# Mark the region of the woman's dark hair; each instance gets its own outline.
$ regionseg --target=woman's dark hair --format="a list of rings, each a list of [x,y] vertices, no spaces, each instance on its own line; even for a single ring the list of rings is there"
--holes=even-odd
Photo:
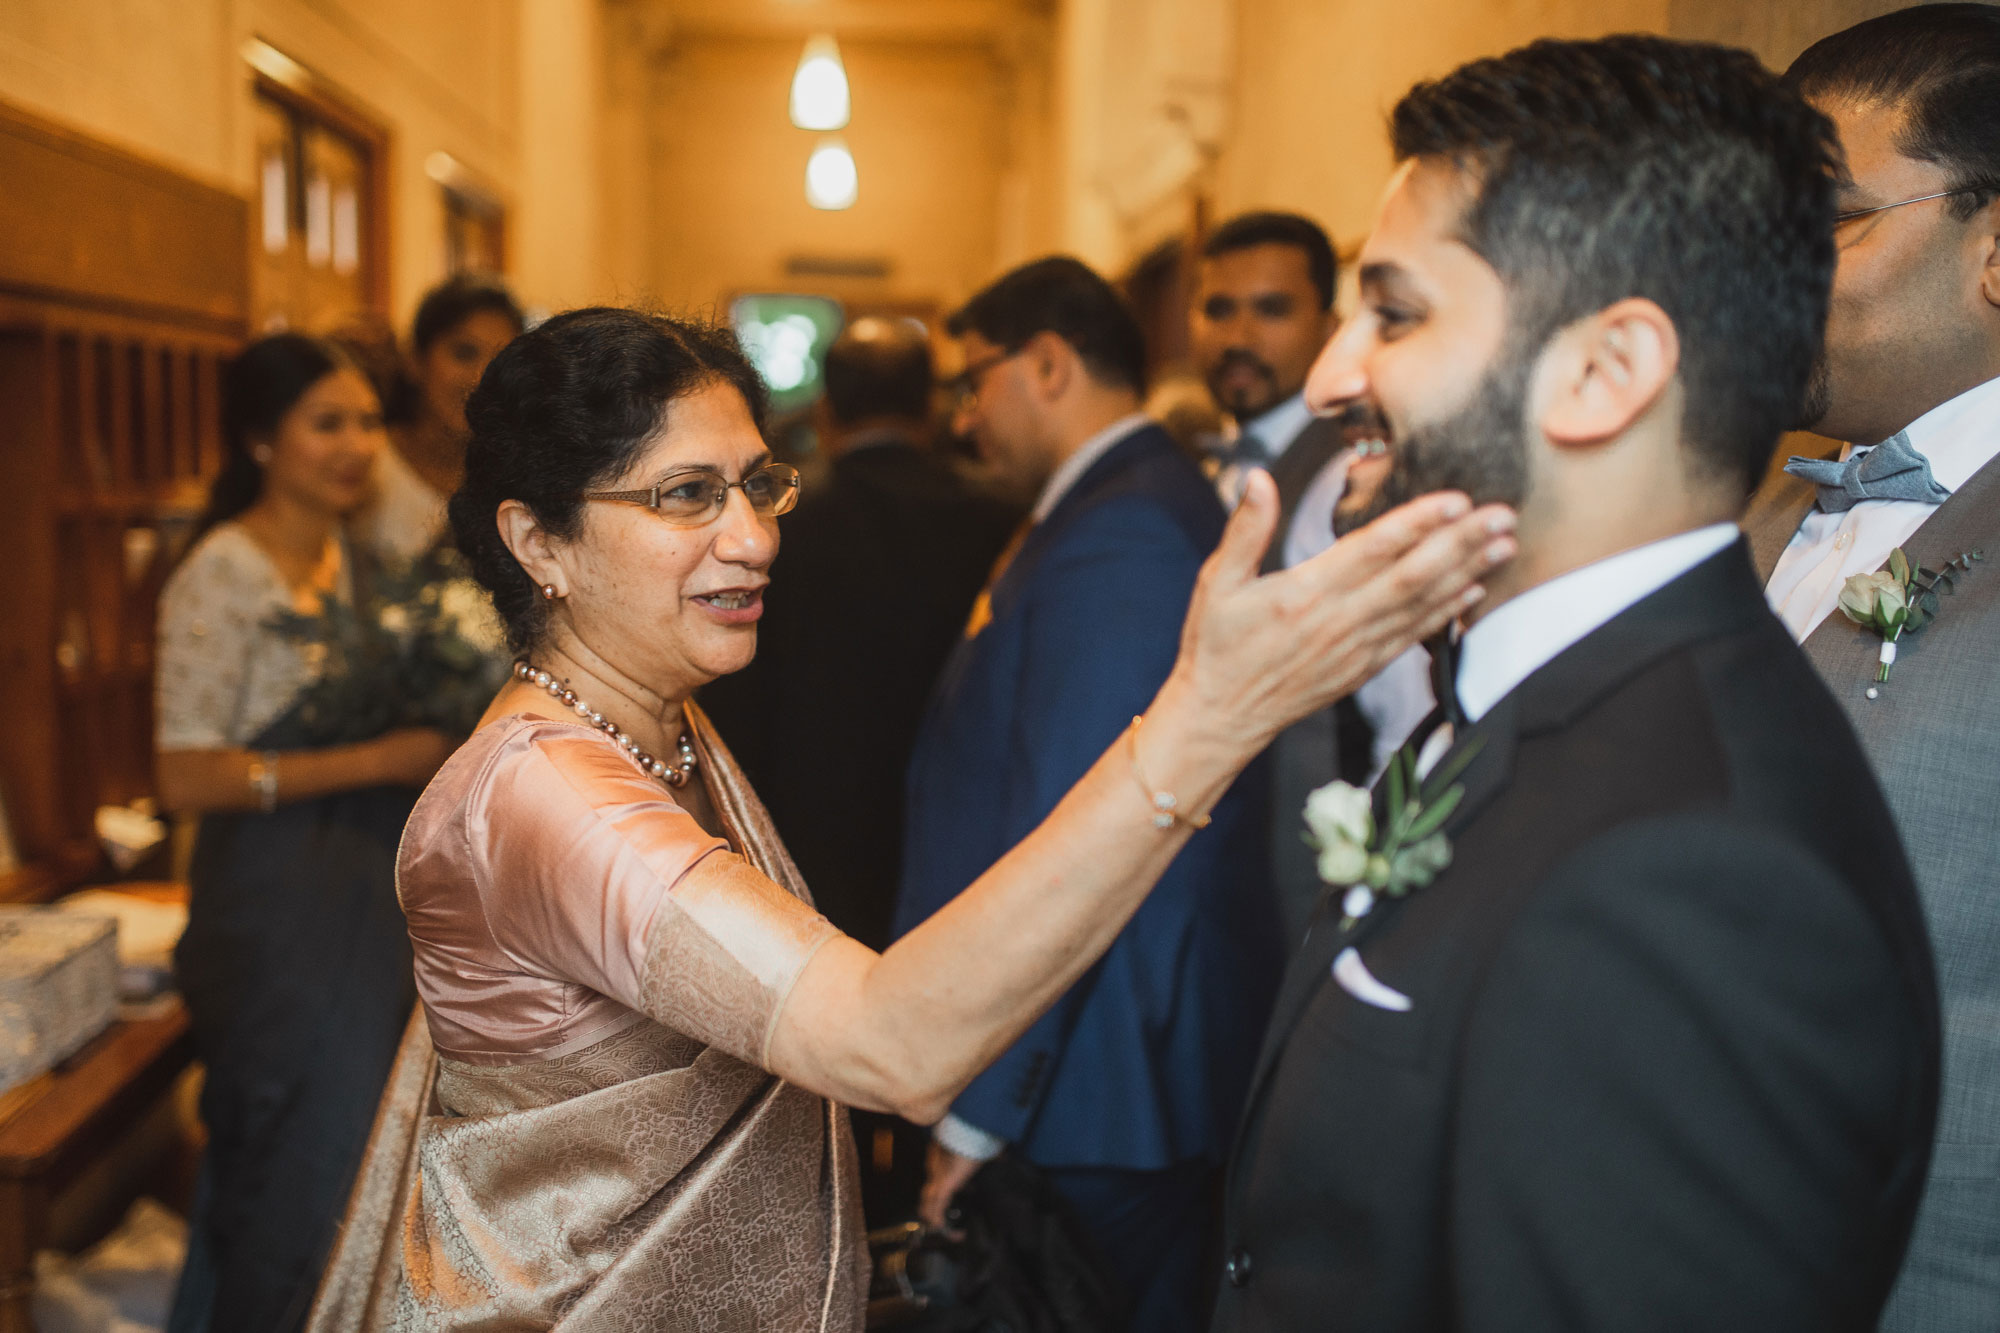
[[[491,274],[459,273],[434,286],[419,303],[412,326],[412,346],[419,356],[477,312],[487,311],[498,314],[509,320],[518,332],[526,326],[525,314],[504,281]]]
[[[608,307],[592,307],[557,315],[507,345],[490,364],[465,406],[471,433],[462,485],[448,503],[454,537],[478,581],[490,592],[514,649],[525,653],[537,642],[546,625],[546,603],[500,536],[495,513],[510,498],[527,506],[544,529],[560,539],[574,539],[582,529],[583,492],[604,487],[624,474],[662,426],[670,404],[712,383],[725,383],[740,393],[761,433],[766,417],[765,388],[731,332],[723,327]]]
[[[526,316],[504,281],[491,274],[457,273],[431,289],[422,299],[413,320],[411,346],[418,357],[476,313],[487,311],[501,315],[512,323],[517,332],[526,327]],[[423,400],[422,386],[406,372],[400,374],[393,393],[384,397],[385,419],[404,426],[416,420]]]
[[[221,411],[225,461],[211,486],[208,502],[196,526],[195,537],[249,509],[262,494],[265,470],[251,457],[254,440],[274,433],[284,418],[316,383],[338,370],[356,368],[351,358],[337,345],[325,339],[289,332],[266,336],[248,344],[223,373]]]

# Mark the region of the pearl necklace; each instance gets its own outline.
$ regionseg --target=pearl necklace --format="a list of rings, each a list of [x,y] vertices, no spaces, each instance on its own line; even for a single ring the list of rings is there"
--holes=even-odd
[[[676,789],[685,787],[695,771],[698,759],[691,743],[688,728],[684,727],[678,740],[678,762],[670,765],[649,755],[628,735],[581,699],[563,683],[522,658],[514,664],[513,673],[516,678],[545,689],[550,695],[571,708],[583,719],[609,736],[638,763],[645,772]]]

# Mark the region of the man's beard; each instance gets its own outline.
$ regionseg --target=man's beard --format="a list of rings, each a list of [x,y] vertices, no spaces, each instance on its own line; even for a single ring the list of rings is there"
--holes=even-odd
[[[1815,357],[1800,409],[1797,429],[1814,431],[1827,416],[1832,407],[1832,391],[1830,367],[1826,351],[1823,346]]]
[[[1528,478],[1526,399],[1534,359],[1502,354],[1461,408],[1443,420],[1416,427],[1392,443],[1393,465],[1374,503],[1357,515],[1351,526],[1359,526],[1418,496],[1447,489],[1465,492],[1476,505],[1499,503],[1518,509],[1526,497]]]
[[[1275,371],[1259,357],[1245,349],[1227,350],[1206,377],[1205,382],[1217,404],[1240,422],[1260,415],[1280,401]],[[1260,384],[1246,391],[1226,393],[1222,386],[1225,375],[1239,365],[1247,367],[1256,373]]]

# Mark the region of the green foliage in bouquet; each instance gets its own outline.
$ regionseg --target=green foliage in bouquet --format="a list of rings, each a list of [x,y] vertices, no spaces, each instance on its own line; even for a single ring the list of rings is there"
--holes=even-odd
[[[274,618],[273,627],[319,661],[319,679],[303,693],[294,709],[311,745],[334,745],[364,741],[399,727],[430,726],[456,736],[469,735],[506,676],[510,665],[500,624],[485,591],[470,577],[457,550],[441,545],[401,570],[371,569],[355,581],[359,595],[354,603],[329,598],[317,616],[286,612]]]

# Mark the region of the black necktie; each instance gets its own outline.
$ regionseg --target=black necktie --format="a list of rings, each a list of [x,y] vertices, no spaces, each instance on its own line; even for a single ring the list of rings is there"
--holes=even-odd
[[[1453,727],[1455,734],[1464,730],[1464,716],[1455,685],[1458,665],[1458,640],[1452,627],[1448,626],[1424,643],[1431,656],[1431,684],[1436,701],[1444,708],[1446,722]]]

